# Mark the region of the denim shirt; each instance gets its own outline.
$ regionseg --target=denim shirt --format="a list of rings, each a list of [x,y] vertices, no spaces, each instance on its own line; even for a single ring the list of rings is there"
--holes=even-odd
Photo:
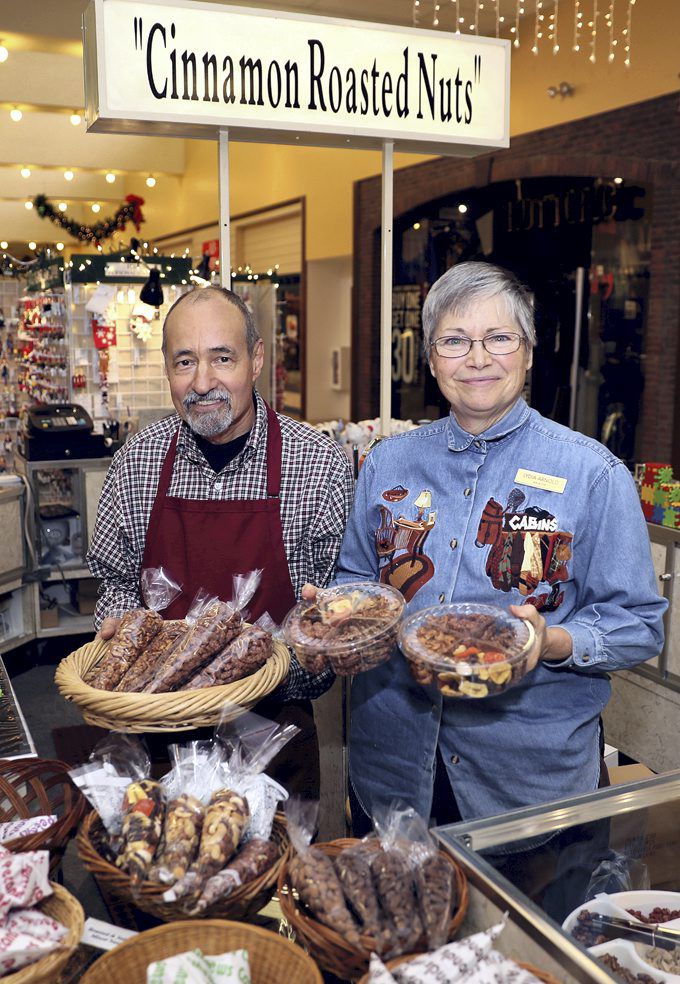
[[[660,653],[663,643],[662,617],[668,603],[658,595],[645,522],[632,478],[624,465],[598,442],[546,419],[520,400],[489,430],[474,436],[462,430],[453,416],[384,441],[368,455],[359,477],[355,500],[338,561],[337,582],[381,578],[402,588],[410,612],[445,602],[477,602],[506,608],[511,604],[534,603],[549,625],[561,625],[573,638],[573,654],[561,663],[542,662],[507,692],[483,699],[443,698],[435,686],[418,685],[398,649],[387,663],[354,677],[351,694],[350,777],[359,799],[368,814],[377,805],[398,796],[426,817],[430,814],[436,750],[439,745],[460,812],[468,820],[594,790],[599,778],[598,728],[600,715],[610,696],[609,671],[631,667]]]

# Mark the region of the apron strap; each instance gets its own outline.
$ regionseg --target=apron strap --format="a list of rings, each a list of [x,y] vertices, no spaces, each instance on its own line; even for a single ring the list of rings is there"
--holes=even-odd
[[[172,439],[165,457],[161,472],[156,496],[159,501],[167,495],[172,475],[178,440],[179,432],[179,427]]]
[[[279,498],[281,485],[282,438],[280,426],[277,415],[270,406],[266,404],[268,428],[267,439],[267,498]]]

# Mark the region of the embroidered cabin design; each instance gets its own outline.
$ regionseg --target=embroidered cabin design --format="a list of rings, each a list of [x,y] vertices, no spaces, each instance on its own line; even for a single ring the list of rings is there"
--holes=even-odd
[[[573,533],[559,530],[557,518],[548,511],[537,506],[528,506],[521,512],[526,495],[515,487],[510,494],[505,508],[491,497],[483,510],[475,542],[477,547],[491,546],[484,569],[494,588],[506,592],[516,589],[526,598],[522,603],[533,604],[540,611],[555,611],[563,601],[564,594],[559,584],[569,579],[568,562],[572,556]],[[533,594],[542,582],[551,587],[549,592]]]

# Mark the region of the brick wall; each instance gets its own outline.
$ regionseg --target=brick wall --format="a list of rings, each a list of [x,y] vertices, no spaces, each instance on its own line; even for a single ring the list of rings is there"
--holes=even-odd
[[[504,180],[552,175],[575,176],[621,176],[653,186],[651,275],[646,346],[646,380],[641,418],[643,459],[648,460],[672,460],[680,473],[680,385],[675,385],[680,376],[680,109],[678,94],[674,94],[512,139],[510,148],[473,159],[442,158],[394,172],[394,216],[456,191]],[[352,410],[353,420],[377,415],[379,400],[379,331],[381,178],[375,177],[354,184],[354,258]]]

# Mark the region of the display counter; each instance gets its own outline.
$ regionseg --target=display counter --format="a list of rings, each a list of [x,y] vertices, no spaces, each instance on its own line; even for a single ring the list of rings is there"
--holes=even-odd
[[[653,524],[648,524],[654,568],[660,592],[668,599],[669,605],[664,621],[665,631],[665,646],[658,657],[632,669],[612,674],[612,697],[603,715],[607,741],[630,757],[659,773],[676,768],[680,762],[680,531]],[[654,728],[649,727],[650,720],[654,720]]]
[[[680,977],[667,974],[643,959],[651,944],[611,939],[595,947],[592,953],[561,928],[563,923],[586,904],[590,912],[610,912],[632,920],[631,908],[647,917],[656,905],[667,909],[662,921],[680,911],[680,770],[660,776],[486,819],[440,827],[434,833],[465,869],[473,889],[467,919],[461,933],[488,924],[506,909],[510,915],[510,923],[500,940],[511,956],[543,966],[564,982],[622,980],[598,962],[608,952],[633,974],[648,974],[650,981],[678,981]],[[606,902],[594,896],[607,895]]]

